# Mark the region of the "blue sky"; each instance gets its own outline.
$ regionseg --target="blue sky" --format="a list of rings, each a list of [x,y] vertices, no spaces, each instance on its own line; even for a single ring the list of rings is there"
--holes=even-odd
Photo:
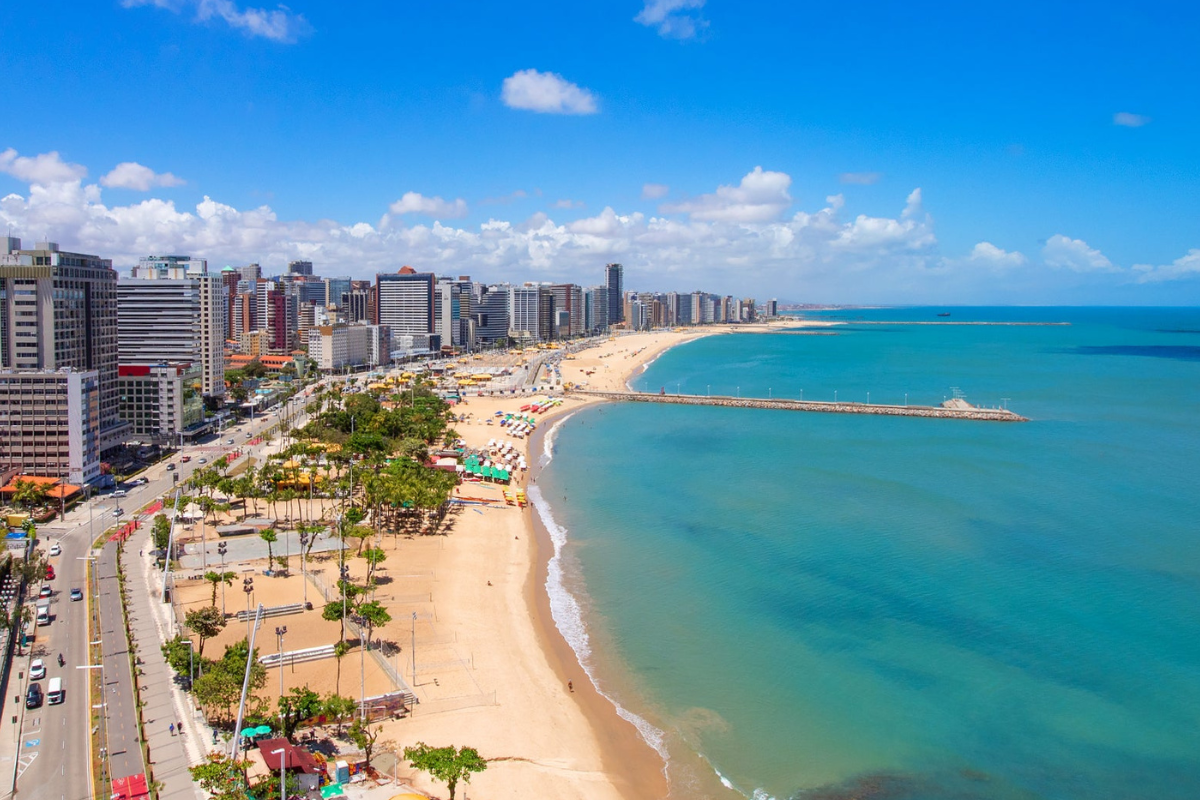
[[[1200,102],[1197,10],[1185,4],[728,2],[724,0],[636,0],[601,3],[293,3],[266,8],[236,0],[102,0],[92,3],[6,3],[0,10],[0,72],[11,107],[0,124],[0,222],[27,240],[51,238],[127,266],[148,252],[188,252],[218,266],[259,261],[271,272],[297,257],[312,258],[321,274],[367,275],[404,264],[481,279],[598,281],[605,261],[625,262],[630,288],[705,290],[809,302],[1200,303]]]

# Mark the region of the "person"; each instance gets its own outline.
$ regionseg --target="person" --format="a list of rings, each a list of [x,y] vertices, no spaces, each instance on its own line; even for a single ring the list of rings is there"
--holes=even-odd
[[[177,729],[181,737],[184,733],[182,723],[181,721],[177,723]]]
[[[60,653],[58,655],[58,663],[60,667],[64,666],[65,662],[64,656]]]
[[[175,736],[175,727],[174,723],[170,723],[169,728],[169,729],[171,736]]]
[[[568,681],[568,688],[570,692],[573,692],[573,683],[572,681]]]

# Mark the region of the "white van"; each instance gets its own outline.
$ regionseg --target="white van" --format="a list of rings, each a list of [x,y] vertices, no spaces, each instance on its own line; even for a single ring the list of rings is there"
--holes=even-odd
[[[47,699],[50,704],[59,704],[64,701],[65,695],[62,686],[62,681],[61,677],[55,677],[49,680],[47,691]]]

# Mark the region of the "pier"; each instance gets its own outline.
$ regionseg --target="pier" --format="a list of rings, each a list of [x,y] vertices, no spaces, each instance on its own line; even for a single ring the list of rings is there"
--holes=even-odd
[[[572,389],[567,393],[623,402],[642,402],[737,408],[749,408],[827,413],[880,415],[1005,422],[1024,422],[1028,419],[1006,409],[984,408],[975,407],[960,399],[951,399],[941,406],[897,405],[848,402],[832,402],[674,394],[660,394],[633,392],[613,392]]]

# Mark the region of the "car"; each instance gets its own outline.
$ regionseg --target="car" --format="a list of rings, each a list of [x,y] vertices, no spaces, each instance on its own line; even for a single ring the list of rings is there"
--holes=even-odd
[[[250,430],[245,433],[246,438],[252,438],[254,434]]]
[[[129,494],[125,489],[120,489],[113,492],[111,496],[117,498],[125,497]]]
[[[229,438],[227,441],[227,445],[231,445],[235,444],[235,440],[233,438]]]
[[[181,456],[180,461],[182,463],[187,463],[191,461],[191,456],[187,455],[183,455],[185,456]]]
[[[203,464],[207,463],[207,459],[204,457],[199,457],[201,458],[197,459],[198,463]]]
[[[61,546],[56,543],[50,547],[49,552],[50,557],[57,556],[61,555]]]
[[[176,469],[176,465],[173,463],[168,463],[166,467],[167,472],[168,471],[173,471]]]
[[[47,584],[42,586],[39,592],[39,597],[42,598],[49,597],[52,595],[53,591],[51,586]]]
[[[43,702],[43,694],[39,684],[31,683],[28,689],[26,697],[26,707],[30,709],[41,707]]]
[[[30,665],[30,680],[40,680],[46,678],[46,668],[43,660],[39,658],[32,661]]]
[[[122,508],[116,507],[118,508],[114,508],[112,512],[113,516],[118,517],[122,516],[124,512]]]
[[[49,580],[53,580],[55,577],[55,571],[52,565],[46,565],[46,578]]]
[[[140,477],[133,480],[129,481],[129,486],[141,486],[147,484],[148,480],[145,478]]]
[[[83,598],[83,594],[81,588],[72,588],[70,591],[70,600],[74,602],[75,601],[81,601]]]

